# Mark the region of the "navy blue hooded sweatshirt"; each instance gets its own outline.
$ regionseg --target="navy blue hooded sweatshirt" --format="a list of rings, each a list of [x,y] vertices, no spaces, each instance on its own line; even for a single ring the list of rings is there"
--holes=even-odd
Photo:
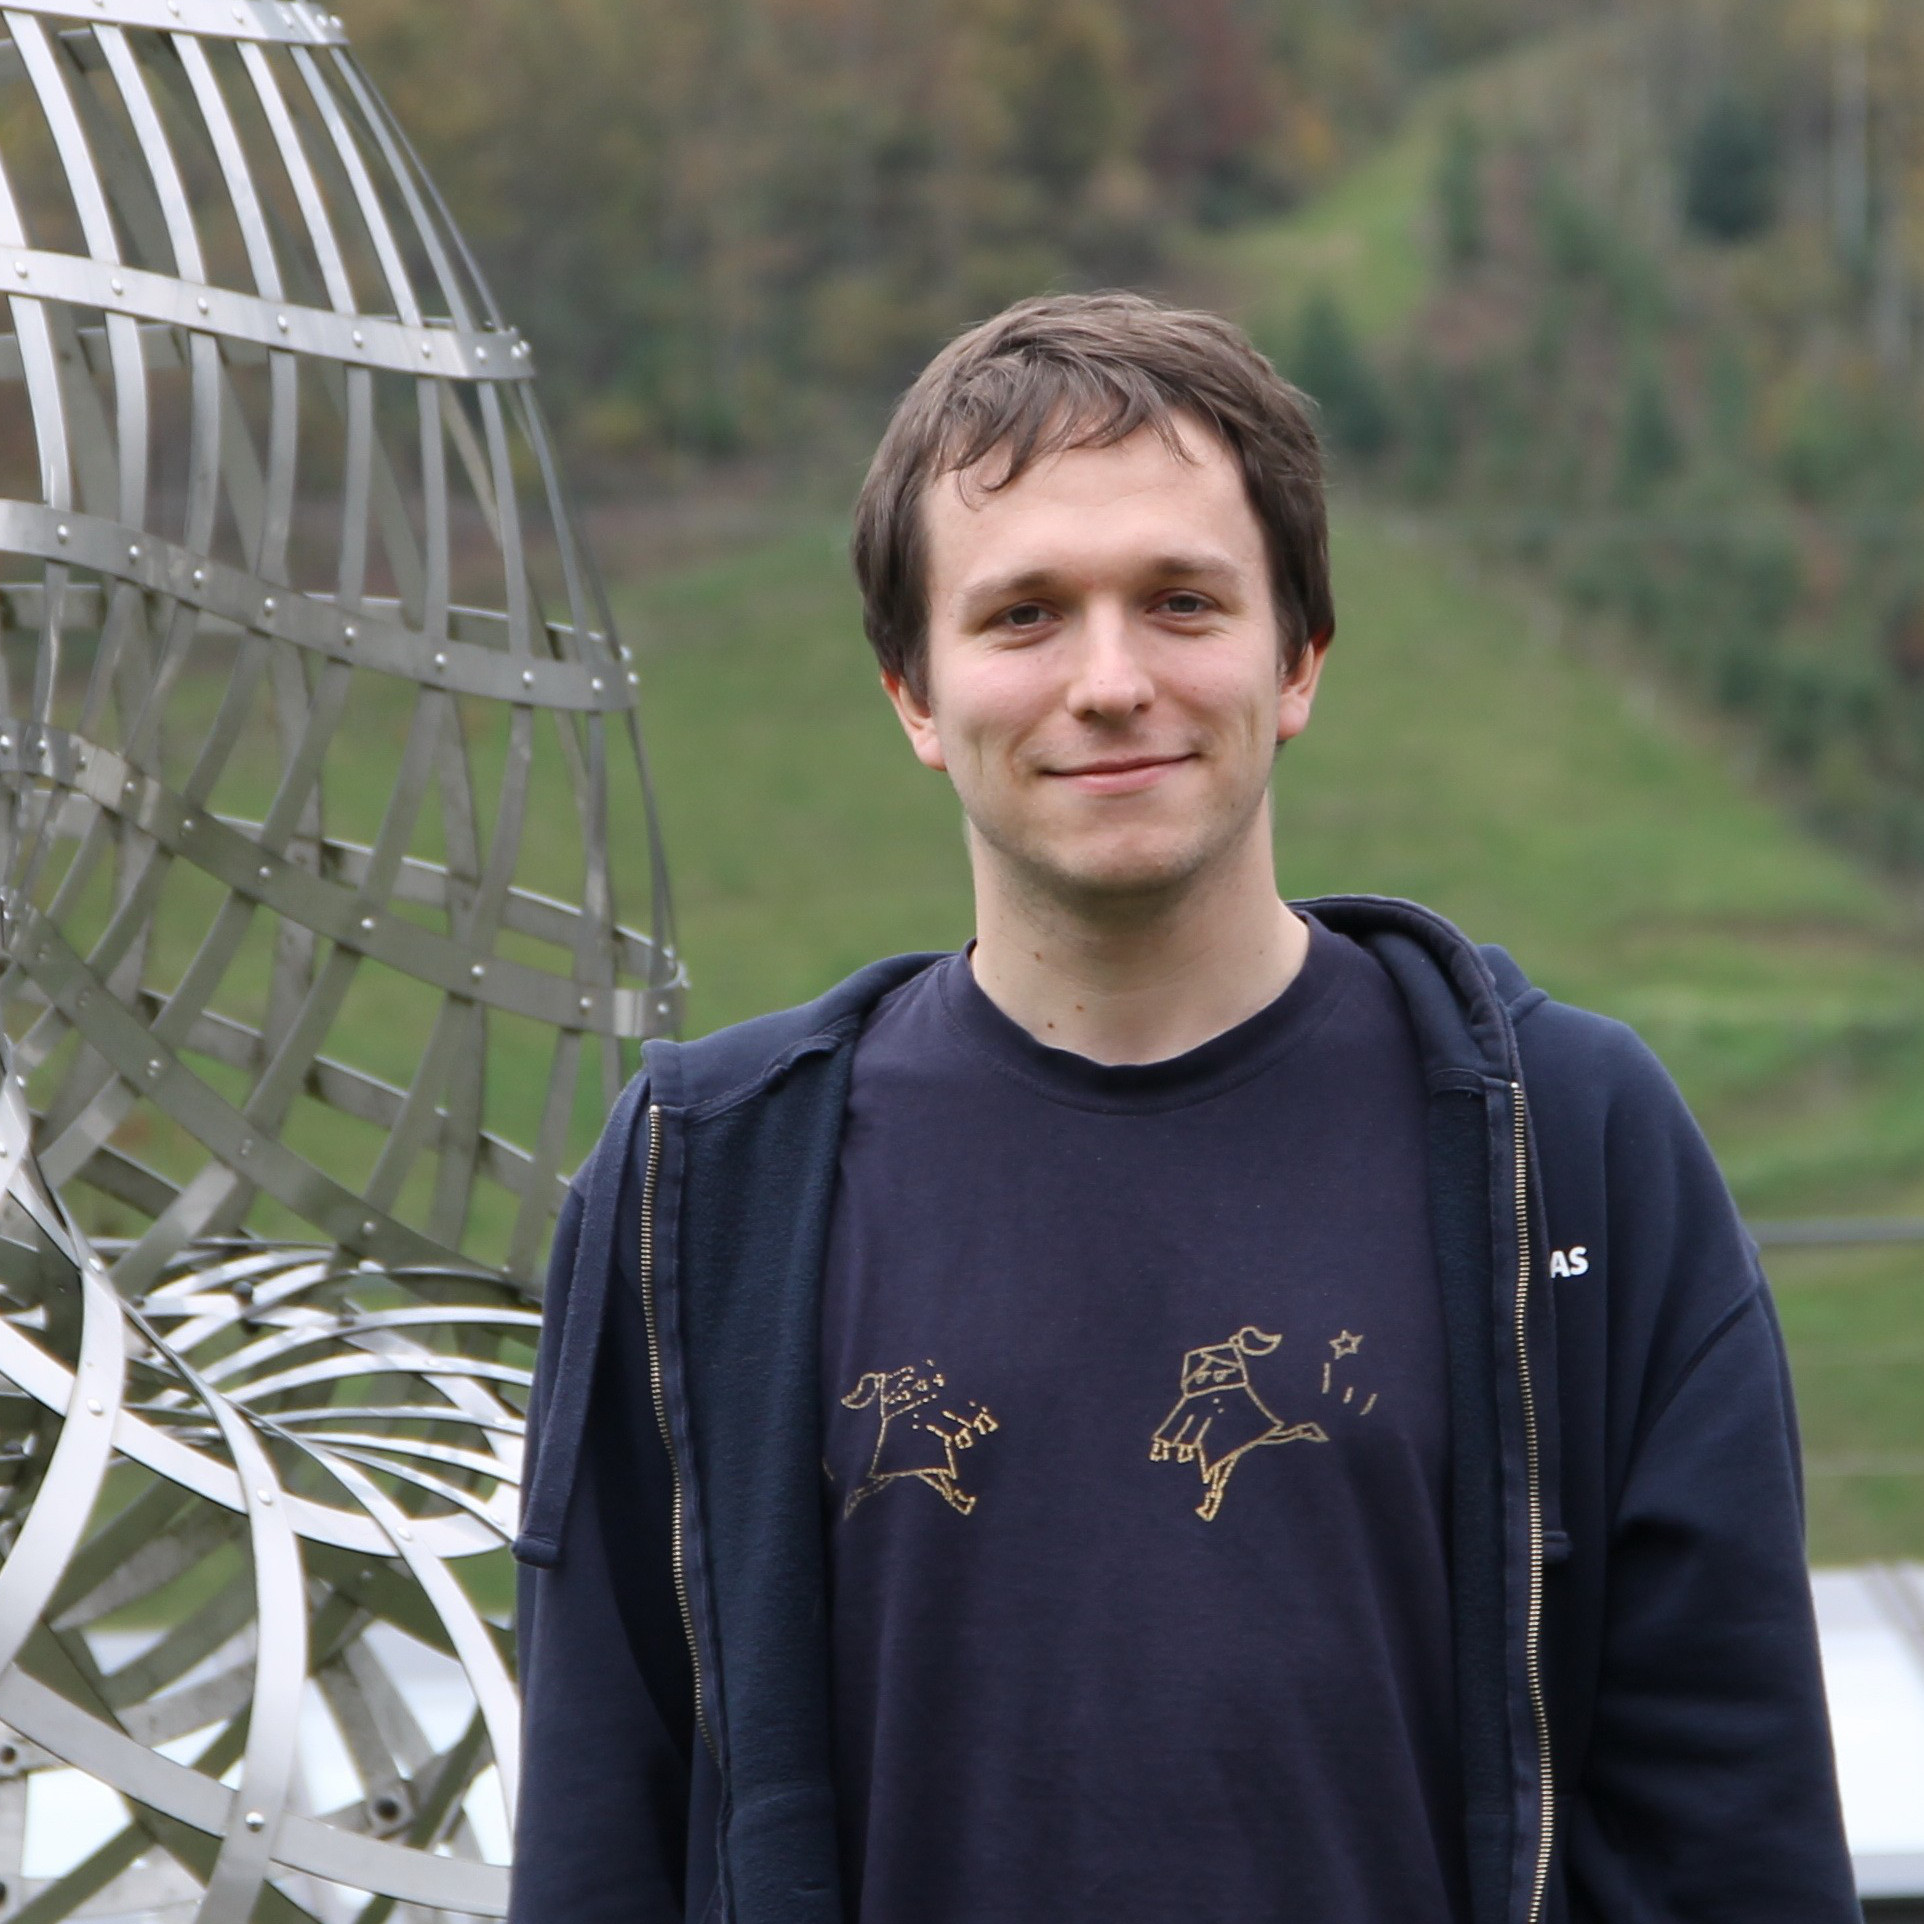
[[[1660,1065],[1624,1026],[1551,1002],[1498,950],[1478,950],[1440,917],[1409,903],[1360,896],[1301,905],[1378,957],[1408,1002],[1428,1087],[1428,1189],[1448,1354],[1452,1611],[1465,1838],[1474,1924],[1840,1924],[1859,1918],[1838,1807],[1803,1547],[1797,1440],[1783,1349],[1761,1272],[1706,1145]],[[528,1437],[520,1608],[525,1750],[511,1916],[516,1924],[841,1924],[820,1476],[819,1300],[852,1047],[874,1003],[933,957],[875,963],[815,1003],[684,1045],[655,1043],[574,1186],[557,1231]]]

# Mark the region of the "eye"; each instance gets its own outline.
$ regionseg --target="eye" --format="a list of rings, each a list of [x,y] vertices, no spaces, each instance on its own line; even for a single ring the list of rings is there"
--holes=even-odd
[[[1000,618],[1003,625],[1017,629],[1025,629],[1039,626],[1049,618],[1049,611],[1039,603],[1021,603],[1005,611]]]
[[[1163,612],[1179,617],[1190,617],[1207,613],[1212,605],[1207,597],[1194,590],[1175,590],[1164,596],[1159,605]]]

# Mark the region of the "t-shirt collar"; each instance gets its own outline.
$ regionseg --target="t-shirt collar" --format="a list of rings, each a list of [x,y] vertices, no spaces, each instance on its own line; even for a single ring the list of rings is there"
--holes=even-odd
[[[1344,942],[1313,917],[1305,917],[1310,941],[1302,968],[1277,997],[1246,1019],[1180,1055],[1139,1064],[1107,1064],[1040,1041],[1000,1009],[976,983],[967,948],[936,966],[935,975],[945,1014],[967,1043],[984,1053],[994,1065],[1054,1099],[1081,1107],[1168,1108],[1206,1099],[1238,1085],[1271,1065],[1323,1020],[1343,981],[1340,950]]]

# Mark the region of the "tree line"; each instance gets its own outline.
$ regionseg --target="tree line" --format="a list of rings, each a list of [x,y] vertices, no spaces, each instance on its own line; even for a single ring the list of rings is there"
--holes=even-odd
[[[360,56],[407,126],[544,366],[544,387],[580,457],[710,456],[799,446],[848,404],[890,393],[948,331],[1018,295],[1057,286],[1155,282],[1172,236],[1195,224],[1220,226],[1293,205],[1378,139],[1428,77],[1562,16],[1582,0],[541,0],[356,0],[349,22]]]
[[[1520,89],[1464,92],[1439,141],[1425,221],[1435,280],[1421,314],[1393,340],[1364,343],[1336,303],[1313,294],[1282,352],[1293,374],[1322,399],[1326,427],[1354,476],[1416,505],[1459,517],[1467,535],[1546,575],[1577,605],[1616,616],[1710,702],[1742,718],[1825,827],[1909,870],[1924,863],[1924,363],[1924,16],[1895,0],[1627,0],[1596,26],[1545,52]]]

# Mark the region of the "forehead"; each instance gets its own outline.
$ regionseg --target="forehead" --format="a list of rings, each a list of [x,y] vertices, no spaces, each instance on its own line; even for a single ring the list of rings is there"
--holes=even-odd
[[[1000,486],[999,452],[970,468],[945,474],[928,490],[923,505],[929,592],[933,604],[955,594],[985,574],[1103,569],[1203,543],[1248,566],[1265,567],[1264,541],[1235,457],[1217,435],[1192,417],[1177,415],[1173,423],[1175,445],[1148,425],[1107,446],[1075,447],[1041,456],[1012,481]]]

